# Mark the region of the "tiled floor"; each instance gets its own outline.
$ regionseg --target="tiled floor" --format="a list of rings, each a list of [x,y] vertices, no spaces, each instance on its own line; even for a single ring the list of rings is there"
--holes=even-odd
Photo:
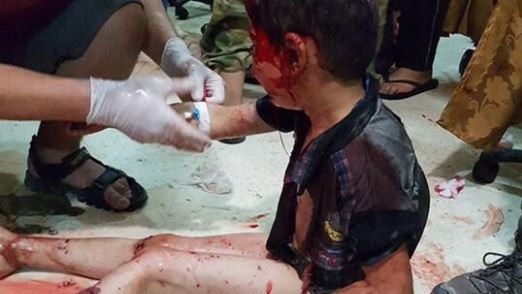
[[[216,143],[203,155],[186,154],[166,147],[136,144],[114,130],[107,131],[87,137],[84,141],[90,152],[105,162],[127,171],[146,187],[150,196],[148,206],[139,212],[127,214],[113,214],[88,208],[81,216],[24,217],[17,220],[23,223],[35,223],[47,225],[58,231],[83,229],[77,235],[89,236],[101,235],[138,237],[161,231],[167,231],[190,235],[198,235],[245,231],[267,231],[271,224],[280,190],[282,176],[288,157],[286,150],[291,150],[292,136],[275,133],[250,137],[243,144],[232,146]],[[430,219],[424,235],[413,261],[416,293],[427,293],[437,283],[460,273],[480,267],[483,254],[488,251],[507,253],[513,249],[513,235],[520,212],[520,197],[522,193],[522,165],[504,164],[495,183],[483,186],[473,182],[470,172],[479,152],[458,140],[435,123],[459,77],[457,70],[461,54],[469,44],[467,38],[460,36],[441,39],[435,66],[435,75],[442,84],[438,89],[404,101],[387,103],[402,119],[415,145],[418,158],[428,177],[432,190]],[[22,182],[30,136],[36,131],[37,123],[2,121],[0,125],[0,193],[12,192]],[[233,187],[232,194],[220,195],[207,193],[191,184],[190,175],[196,168],[215,163],[229,178]],[[457,175],[464,177],[467,183],[461,193],[454,199],[444,199],[433,191],[435,185]],[[196,33],[208,17],[208,7],[197,3],[190,6],[191,20],[178,22],[178,26]],[[252,98],[264,95],[260,87],[248,86],[245,95]],[[522,147],[522,129],[513,128],[516,146]],[[265,213],[269,214],[258,221],[259,227],[252,228],[253,217]],[[139,72],[150,72],[149,66],[141,62]],[[30,272],[9,278],[33,276],[38,274]]]

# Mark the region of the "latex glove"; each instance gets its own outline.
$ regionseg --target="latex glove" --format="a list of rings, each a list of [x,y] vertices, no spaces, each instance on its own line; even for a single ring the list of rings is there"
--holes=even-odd
[[[189,78],[177,78],[172,79],[164,77],[148,76],[150,77],[137,77],[124,81],[116,81],[91,78],[91,100],[90,111],[85,122],[92,124],[115,127],[136,141],[150,143],[157,143],[173,146],[183,150],[200,152],[210,145],[210,140],[208,136],[194,128],[166,104],[166,99],[169,95],[178,94],[185,92],[193,87],[194,81]]]
[[[185,43],[180,38],[174,37],[166,42],[161,59],[161,67],[166,74],[173,77],[192,77],[196,82],[190,91],[191,97],[194,101],[204,101],[219,104],[223,102],[225,95],[223,79],[216,73],[208,68],[200,61],[191,55]]]

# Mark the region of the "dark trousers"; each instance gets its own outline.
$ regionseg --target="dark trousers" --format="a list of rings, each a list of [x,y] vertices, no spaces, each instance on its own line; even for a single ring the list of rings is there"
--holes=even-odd
[[[388,6],[387,21],[384,30],[384,34],[380,49],[377,58],[377,71],[382,74],[386,73],[394,63],[397,67],[403,67],[418,71],[431,71],[441,31],[449,0],[391,0]],[[394,36],[393,31],[392,11],[400,11],[398,36]]]

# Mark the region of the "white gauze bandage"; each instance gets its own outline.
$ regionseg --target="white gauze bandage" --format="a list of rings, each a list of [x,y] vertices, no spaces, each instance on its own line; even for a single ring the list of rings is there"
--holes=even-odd
[[[198,123],[198,129],[207,134],[209,134],[210,130],[210,118],[208,110],[207,103],[203,102],[195,102],[193,106],[191,114],[192,118],[196,120]]]

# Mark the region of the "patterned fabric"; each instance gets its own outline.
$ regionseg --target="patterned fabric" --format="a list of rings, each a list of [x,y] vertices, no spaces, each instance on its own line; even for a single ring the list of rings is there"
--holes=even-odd
[[[465,73],[442,114],[438,123],[464,141],[478,148],[487,149],[494,147],[498,143],[510,124],[522,115],[522,0],[501,0],[493,11],[491,17]]]
[[[277,129],[288,131],[290,126],[295,133],[296,142],[287,169],[275,220],[267,242],[267,249],[276,257],[292,265],[301,276],[307,265],[312,265],[312,284],[315,289],[331,290],[343,287],[364,278],[362,266],[378,261],[405,243],[412,255],[421,235],[427,218],[429,202],[429,190],[423,173],[417,162],[411,143],[399,119],[382,104],[377,94],[377,83],[372,77],[367,84],[366,95],[343,120],[317,137],[303,151],[303,145],[310,126],[310,121],[303,112],[280,109],[270,103],[269,98],[260,99],[256,110],[266,123]],[[311,196],[313,204],[311,221],[302,249],[305,253],[297,251],[292,247],[298,198],[306,192]],[[287,116],[282,119],[277,114]]]
[[[242,0],[215,0],[213,4],[212,14],[209,23],[205,26],[203,35],[201,41],[201,46],[203,53],[202,57],[207,66],[218,71],[232,72],[243,71],[247,69],[252,63],[250,49],[252,45],[248,31],[248,20],[245,8]]]

